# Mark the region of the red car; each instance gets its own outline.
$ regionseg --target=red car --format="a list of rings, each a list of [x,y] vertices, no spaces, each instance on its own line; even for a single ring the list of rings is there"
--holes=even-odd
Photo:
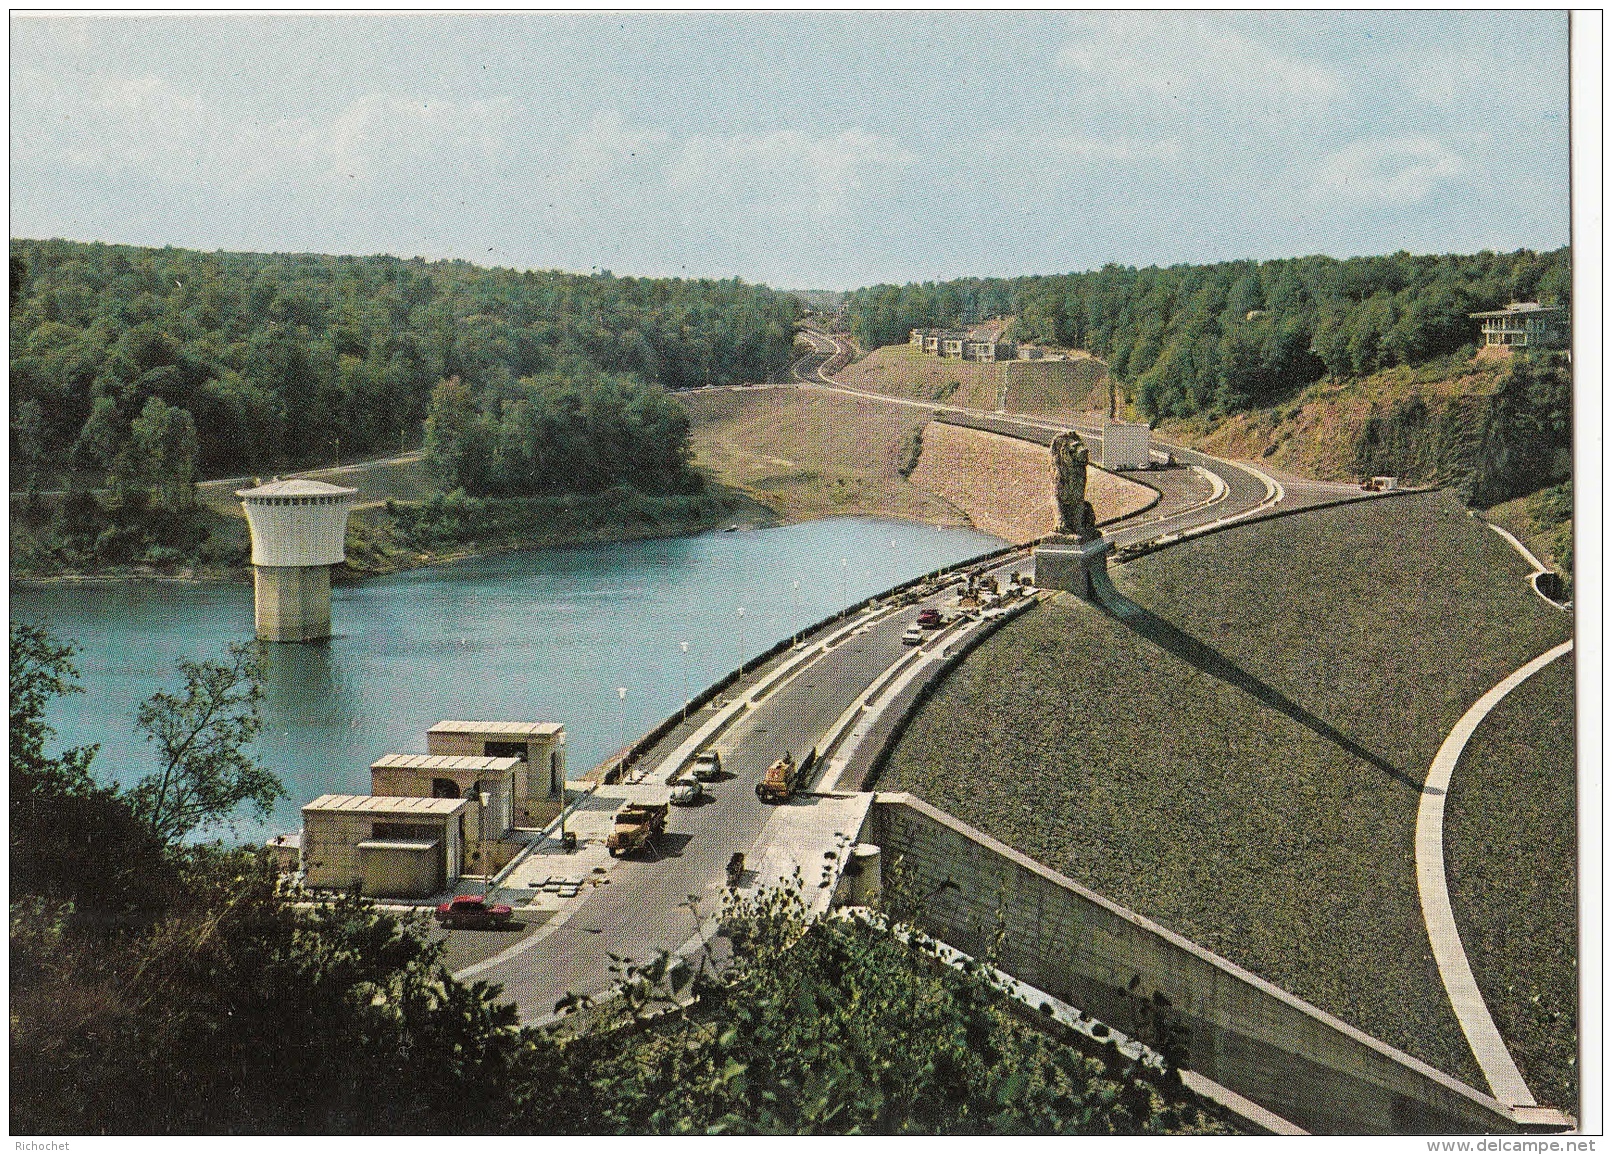
[[[464,928],[489,929],[502,927],[510,921],[513,915],[512,907],[505,904],[489,904],[483,896],[469,895],[459,895],[450,902],[438,905],[435,918],[447,928]]]
[[[921,610],[916,620],[917,625],[925,629],[937,629],[947,623],[937,608],[926,608]]]

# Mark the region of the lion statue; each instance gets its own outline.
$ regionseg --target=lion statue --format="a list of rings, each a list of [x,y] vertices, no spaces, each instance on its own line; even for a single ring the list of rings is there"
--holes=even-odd
[[[1054,489],[1058,512],[1058,518],[1055,533],[1072,534],[1084,542],[1097,536],[1093,507],[1085,498],[1089,454],[1081,438],[1074,431],[1067,431],[1054,438],[1050,447],[1054,465]]]

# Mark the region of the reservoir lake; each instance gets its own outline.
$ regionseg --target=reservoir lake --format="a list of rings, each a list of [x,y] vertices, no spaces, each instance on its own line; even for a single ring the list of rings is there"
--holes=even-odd
[[[323,793],[369,793],[369,765],[384,754],[424,752],[427,727],[444,719],[555,721],[567,727],[567,774],[576,778],[668,715],[709,684],[779,640],[845,606],[906,580],[999,547],[1002,540],[977,532],[872,518],[831,518],[782,527],[499,555],[374,578],[333,589],[332,639],[320,644],[266,644],[262,733],[255,752],[283,781],[288,795],[265,822],[247,814],[201,835],[255,841],[300,827],[300,806]],[[176,659],[222,660],[227,646],[254,636],[250,583],[131,582],[12,585],[11,620],[44,625],[59,639],[72,641],[83,693],[56,699],[47,715],[58,736],[49,748],[100,743],[92,768],[98,780],[131,784],[154,768],[148,744],[134,730],[135,711],[155,690],[180,686]]]

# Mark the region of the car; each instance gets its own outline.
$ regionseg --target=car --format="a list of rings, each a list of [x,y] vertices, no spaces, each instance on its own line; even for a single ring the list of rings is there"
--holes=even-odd
[[[901,635],[901,640],[904,645],[920,645],[925,639],[925,634],[923,628],[917,625],[912,625]]]
[[[509,923],[513,916],[513,908],[506,904],[489,903],[485,896],[471,895],[460,895],[436,908],[435,919],[448,928],[492,929],[502,927]]]
[[[723,774],[721,759],[719,752],[713,749],[707,749],[698,753],[695,757],[691,772],[694,778],[703,782],[709,782],[719,779]]]
[[[945,620],[938,609],[932,607],[928,607],[920,611],[915,623],[919,628],[929,629],[939,628],[944,624]]]
[[[688,775],[684,775],[671,783],[670,802],[675,805],[693,805],[699,802],[704,795],[704,789],[698,779]]]

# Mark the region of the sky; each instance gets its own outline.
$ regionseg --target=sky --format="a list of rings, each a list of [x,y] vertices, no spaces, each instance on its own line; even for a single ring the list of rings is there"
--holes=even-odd
[[[1549,249],[1569,242],[1567,14],[1560,12],[902,12],[11,16],[10,234],[216,250],[415,255],[518,268],[609,269],[618,275],[737,277],[783,288],[849,288],[876,283],[1299,255]]]

